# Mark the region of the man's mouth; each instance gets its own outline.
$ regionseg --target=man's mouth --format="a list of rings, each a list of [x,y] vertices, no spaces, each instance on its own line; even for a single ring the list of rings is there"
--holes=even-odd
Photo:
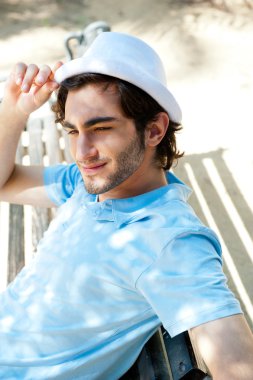
[[[79,167],[82,173],[84,173],[86,175],[91,175],[96,174],[107,164],[104,162],[100,163],[99,161],[99,163],[87,164],[88,165],[80,164],[79,163]]]

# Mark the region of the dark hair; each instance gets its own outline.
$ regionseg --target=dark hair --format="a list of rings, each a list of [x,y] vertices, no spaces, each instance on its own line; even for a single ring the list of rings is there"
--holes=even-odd
[[[134,120],[137,132],[142,142],[143,140],[144,132],[148,123],[156,120],[158,113],[162,112],[166,112],[152,97],[142,90],[129,82],[113,77],[101,74],[86,73],[78,75],[68,78],[62,82],[58,92],[56,103],[52,106],[52,110],[56,113],[56,122],[64,123],[65,115],[65,105],[67,97],[69,91],[80,88],[89,84],[104,84],[104,90],[106,90],[109,86],[114,85],[119,95],[120,103],[123,112],[126,117]],[[181,125],[170,120],[167,131],[164,137],[157,147],[156,157],[162,167],[166,170],[170,169],[174,161],[183,156],[184,153],[180,153],[177,148],[175,133],[182,129]]]

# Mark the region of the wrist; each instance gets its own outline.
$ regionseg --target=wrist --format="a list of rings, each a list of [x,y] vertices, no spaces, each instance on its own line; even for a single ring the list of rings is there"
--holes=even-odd
[[[6,105],[5,106],[4,102],[0,104],[0,123],[5,125],[9,127],[12,125],[12,126],[16,126],[19,128],[24,128],[26,124],[30,114],[26,114],[20,110],[13,107],[15,109],[12,109]]]

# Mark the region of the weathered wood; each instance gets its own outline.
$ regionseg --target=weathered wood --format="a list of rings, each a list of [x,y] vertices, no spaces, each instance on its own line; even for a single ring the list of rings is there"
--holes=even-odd
[[[43,165],[44,150],[42,138],[42,120],[40,119],[30,119],[28,122],[27,126],[27,130],[29,134],[30,137],[29,142],[28,151],[30,158],[30,163],[33,165]]]
[[[63,146],[64,156],[64,161],[68,163],[74,162],[70,152],[70,146],[69,139],[66,132],[61,128],[61,137],[64,147]]]
[[[7,279],[8,283],[14,280],[19,271],[21,270],[25,263],[24,254],[24,210],[22,206],[10,204],[9,221],[9,238],[8,271],[8,275]]]
[[[60,141],[60,131],[58,131],[57,126],[55,124],[53,115],[48,115],[43,121],[44,133],[45,151],[47,158],[48,156],[48,161],[49,165],[54,165],[64,161],[64,153],[62,148],[61,150],[59,139]]]
[[[28,122],[27,128],[30,138],[28,149],[30,160],[30,165],[41,165],[45,164],[43,160],[45,152],[43,144],[42,133],[43,133],[42,126],[43,124],[41,119],[33,119]],[[42,239],[43,235],[47,228],[50,221],[50,215],[49,210],[37,207],[32,207],[32,240],[34,251],[38,243]]]
[[[7,247],[8,254],[6,279],[8,283],[12,281],[25,264],[25,254],[27,246],[32,247],[32,251],[35,252],[38,243],[48,226],[54,214],[54,210],[45,209],[37,207],[31,207],[31,221],[29,224],[25,219],[24,207],[19,205],[8,205],[8,217],[6,221],[7,226],[6,231],[8,231],[5,235],[1,234],[1,247]],[[42,118],[29,119],[26,130],[23,134],[17,149],[16,162],[20,164],[26,159],[26,164],[37,165],[41,166],[46,163],[53,165],[62,162],[70,162],[71,157],[68,149],[64,143],[62,147],[59,139],[64,139],[61,126],[55,125],[53,114],[50,114]],[[28,236],[32,236],[32,241],[26,242],[25,237],[28,230]]]
[[[25,256],[24,249],[25,251],[24,242],[24,210],[23,206],[18,205],[10,204],[9,209],[9,221],[5,221],[10,224],[9,225],[8,249],[8,266],[7,281],[8,283],[14,280],[19,271],[21,270],[25,263]],[[20,142],[16,154],[16,162],[20,164],[22,161],[23,153],[23,149]]]

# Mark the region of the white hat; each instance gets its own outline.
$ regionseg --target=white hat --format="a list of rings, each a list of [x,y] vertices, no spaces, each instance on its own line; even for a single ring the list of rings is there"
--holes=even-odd
[[[98,35],[94,41],[86,51],[82,57],[73,60],[66,63],[57,70],[55,74],[56,81],[60,83],[66,79],[75,75],[85,73],[97,73],[119,78],[133,84],[146,92],[162,106],[168,113],[171,120],[180,124],[182,117],[181,110],[177,102],[167,87],[165,71],[159,56],[151,47],[138,38],[125,34],[113,32],[103,32]]]

